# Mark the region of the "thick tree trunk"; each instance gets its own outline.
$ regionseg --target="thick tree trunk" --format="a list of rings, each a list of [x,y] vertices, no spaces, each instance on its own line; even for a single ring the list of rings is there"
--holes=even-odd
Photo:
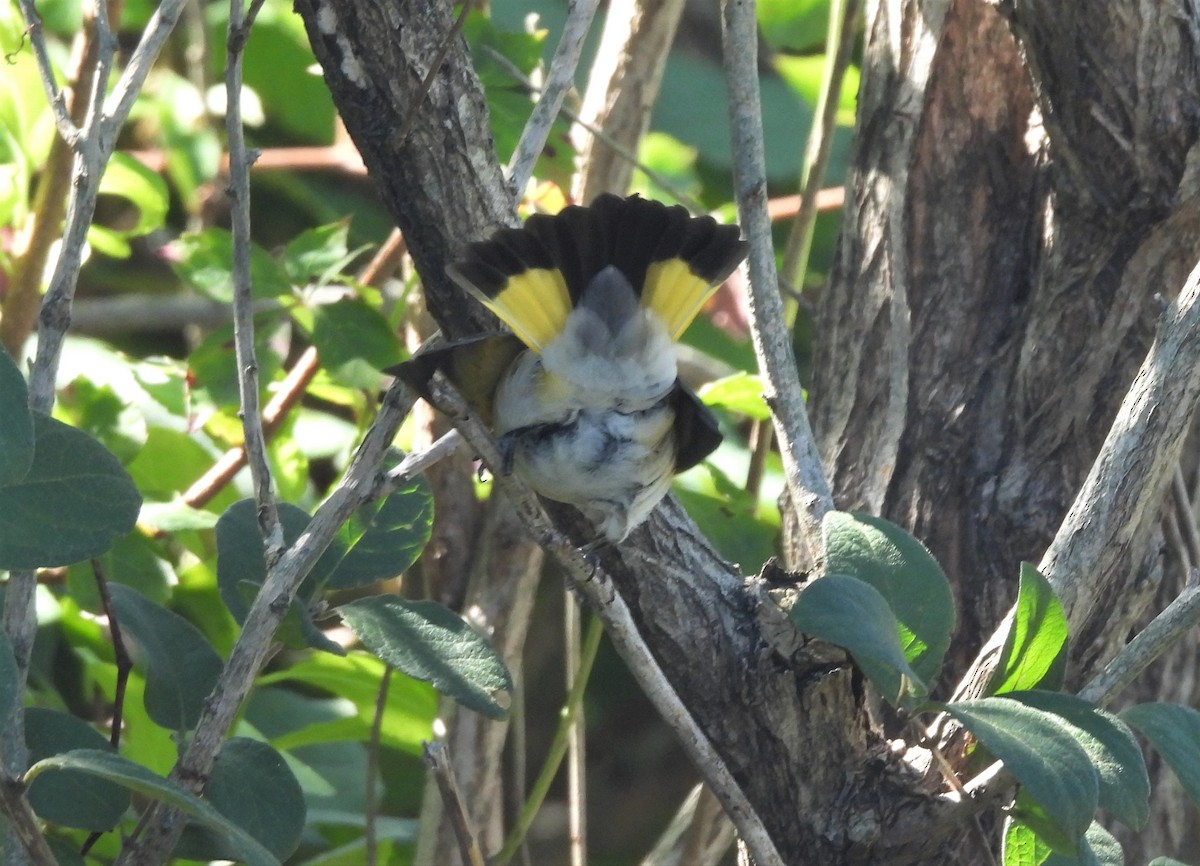
[[[1200,221],[1192,156],[1197,134],[1197,40],[1200,21],[1195,6],[1125,2],[991,5],[956,0],[901,3],[878,0],[869,9],[857,147],[839,259],[820,306],[812,417],[840,507],[884,515],[908,527],[929,545],[954,582],[961,615],[945,687],[962,671],[1012,601],[1020,560],[1039,561],[1075,495],[1149,343],[1161,296],[1175,295],[1200,252]],[[1114,588],[1072,637],[1072,681],[1076,684],[1126,640],[1153,596],[1161,570],[1157,530],[1127,546],[1112,579]],[[1137,691],[1189,702],[1194,698],[1194,681],[1166,677]],[[1161,839],[1157,851],[1183,853],[1178,837]]]
[[[1195,139],[1194,9],[1167,5],[1091,2],[1063,8],[1017,6],[1015,32],[993,6],[962,0],[878,0],[868,9],[861,120],[840,261],[822,303],[813,410],[841,507],[878,512],[909,526],[931,546],[957,585],[961,615],[952,673],[960,671],[1009,601],[1019,559],[1038,559],[1070,502],[1145,348],[1156,293],[1177,290],[1197,237],[1185,159]],[[963,817],[935,797],[939,781],[898,756],[869,712],[870,694],[840,651],[794,640],[759,579],[748,581],[716,558],[678,507],[669,501],[630,541],[601,556],[651,651],[785,863],[957,863]],[[427,0],[296,0],[339,110],[410,246],[434,316],[454,333],[467,333],[480,323],[442,272],[457,247],[514,218],[487,130],[480,88],[444,4]],[[1111,594],[1074,641],[1076,672],[1086,671],[1106,652],[1097,627],[1136,610],[1144,594],[1131,585]],[[1144,574],[1150,551],[1148,538],[1128,547],[1124,571]]]

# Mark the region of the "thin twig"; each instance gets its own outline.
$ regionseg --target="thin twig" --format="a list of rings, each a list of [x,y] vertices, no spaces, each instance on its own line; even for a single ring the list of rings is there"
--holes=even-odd
[[[1155,338],[1072,505],[1038,567],[1047,578],[1066,611],[1071,635],[1086,635],[1094,625],[1089,623],[1098,605],[1124,578],[1132,539],[1141,538],[1144,525],[1158,514],[1179,457],[1200,392],[1200,262],[1196,263],[1179,295],[1162,314]],[[1011,608],[999,628],[988,640],[956,689],[956,700],[976,696],[990,679],[989,673],[997,661],[1005,627],[1014,613]]]
[[[37,10],[34,0],[19,0],[19,5],[26,24],[26,35],[32,47],[40,78],[60,136],[73,148],[80,135],[80,130],[69,114],[63,91],[58,87],[44,37],[42,20]]]
[[[93,216],[103,168],[112,154],[118,133],[149,70],[171,31],[186,0],[164,0],[152,14],[143,35],[114,91],[115,106],[106,113],[101,108],[116,39],[108,31],[106,6],[102,1],[97,4],[97,25],[101,41],[91,104],[81,135],[75,143],[76,157],[72,171],[74,183],[68,206],[63,240],[39,319],[37,356],[30,377],[30,406],[48,414],[54,403],[54,385],[65,335],[70,323],[70,307],[73,300],[88,229]]]
[[[818,210],[817,201],[831,153],[843,81],[851,61],[856,33],[855,25],[860,5],[859,0],[834,0],[830,8],[824,73],[813,122],[803,158],[801,181],[801,205],[790,235],[784,258],[782,278],[801,293],[805,283]]]
[[[113,607],[107,581],[99,559],[93,558],[91,563],[103,611],[108,621],[112,640],[117,675],[115,687],[113,715],[110,736],[110,743],[114,749],[119,748],[123,723],[123,709],[128,679],[133,667],[133,660],[123,639],[123,633]]]
[[[566,733],[566,753],[569,863],[573,866],[583,866],[587,863],[586,808],[586,721],[582,700],[573,711]],[[572,694],[579,679],[585,677],[584,656],[590,650],[594,659],[595,648],[589,645],[585,648],[581,633],[581,612],[571,594],[564,594],[564,647],[565,683],[568,694]],[[593,617],[589,624],[589,640],[592,627],[597,632],[596,645],[600,631],[599,622]],[[590,663],[586,672],[590,674]]]
[[[371,495],[372,499],[379,499],[404,486],[413,478],[423,473],[431,466],[451,456],[461,445],[463,440],[461,434],[456,430],[450,430],[426,448],[406,455],[396,466],[379,477]]]
[[[559,113],[564,98],[572,83],[581,54],[583,43],[598,7],[598,0],[570,0],[563,32],[551,62],[542,94],[524,128],[521,137],[508,165],[507,176],[516,198],[520,199],[538,158],[544,148],[552,125]]]
[[[209,772],[225,738],[265,659],[272,639],[289,608],[298,587],[350,515],[370,499],[377,485],[376,475],[401,424],[416,400],[403,384],[395,381],[383,398],[379,414],[365,436],[339,485],[318,509],[305,530],[269,573],[249,612],[215,689],[206,702],[189,746],[171,776],[193,786]],[[117,864],[159,864],[174,847],[184,822],[168,819],[173,810],[155,805],[143,842],[123,852]]]
[[[377,694],[368,749],[368,758],[365,776],[365,810],[364,821],[365,855],[366,866],[376,866],[378,859],[378,840],[377,835],[378,801],[376,788],[379,774],[380,746],[383,720],[386,710],[389,688],[394,668],[389,663],[385,668]]]
[[[242,0],[231,0],[227,34],[226,85],[226,127],[230,164],[230,179],[228,194],[231,200],[233,308],[234,314],[234,337],[237,362],[241,418],[244,437],[243,445],[253,484],[259,526],[264,539],[266,564],[269,570],[283,553],[285,542],[276,502],[273,477],[266,453],[266,443],[259,403],[259,380],[254,339],[254,321],[252,300],[249,167],[254,157],[246,149],[240,106],[241,99],[243,51],[257,4],[252,4],[248,15]]]
[[[1181,467],[1177,465],[1172,475],[1172,492],[1174,504],[1174,509],[1178,522],[1179,529],[1192,563],[1200,566],[1200,531],[1197,527],[1192,503],[1189,496]]]
[[[38,820],[25,796],[25,787],[21,782],[10,777],[7,771],[0,762],[0,813],[6,818],[11,837],[17,839],[33,866],[57,866],[57,862],[39,825]],[[9,862],[13,862],[13,856],[19,851],[10,849],[7,853]]]
[[[300,356],[262,411],[263,434],[267,442],[271,440],[292,410],[299,404],[320,367],[316,346],[308,346]],[[247,463],[245,447],[239,445],[230,449],[181,496],[182,501],[195,508],[202,507],[220,492]],[[405,246],[400,230],[394,230],[359,274],[358,280],[365,285],[378,286],[396,270],[405,252]]]
[[[110,734],[110,744],[114,750],[119,750],[123,723],[123,710],[128,680],[133,667],[133,662],[124,641],[120,624],[113,607],[107,581],[100,560],[92,557],[91,564],[103,612],[108,621],[114,652],[114,660],[117,675],[114,692],[114,704]],[[103,831],[93,831],[80,847],[80,856],[85,855],[103,835]]]
[[[1172,645],[1200,622],[1200,587],[1193,582],[1188,586],[1120,651],[1079,693],[1079,697],[1104,706]]]
[[[516,477],[493,473],[494,481],[529,530],[531,537],[559,562],[574,591],[584,597],[603,622],[610,640],[649,700],[675,734],[688,757],[700,768],[760,866],[775,866],[784,863],[757,812],[723,760],[663,672],[638,629],[632,613],[622,596],[615,591],[611,578],[552,523],[532,491]],[[503,465],[493,437],[454,389],[436,376],[430,383],[430,402],[451,420],[488,467]]]
[[[695,215],[707,214],[707,209],[668,178],[640,160],[637,155],[622,145],[602,129],[586,121],[576,112],[565,104],[560,107],[560,114],[565,118],[577,124],[643,173],[648,179]],[[528,92],[535,95],[541,94],[545,91],[535,84],[512,62],[490,46],[484,46],[484,50],[490,54],[493,60],[518,82]]]
[[[564,757],[575,721],[581,712],[583,696],[599,646],[603,631],[601,620],[593,616],[589,621],[586,633],[580,645],[578,667],[560,714],[559,721],[540,772],[502,849],[492,859],[492,866],[506,866],[521,845],[549,790]],[[574,603],[569,598],[567,604]]]
[[[778,283],[767,208],[767,189],[757,66],[757,25],[753,0],[722,0],[723,53],[729,97],[735,187],[741,227],[750,243],[750,302],[752,340],[763,376],[764,398],[772,411],[777,437],[780,443],[788,489],[797,510],[805,541],[814,564],[822,559],[820,527],[823,516],[835,506],[809,424]]]
[[[443,803],[445,813],[449,818],[457,838],[464,863],[470,866],[484,866],[484,859],[477,841],[477,836],[471,826],[469,817],[460,795],[450,760],[444,742],[424,743],[424,762],[435,778]]]

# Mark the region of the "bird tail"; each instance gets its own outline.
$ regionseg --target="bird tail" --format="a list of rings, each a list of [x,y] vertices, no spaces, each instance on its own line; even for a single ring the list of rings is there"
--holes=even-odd
[[[499,230],[487,240],[468,245],[462,258],[446,270],[457,283],[497,315],[528,348],[540,353],[563,330],[568,316],[582,297],[594,277],[610,265],[622,272],[644,307],[659,315],[672,339],[677,340],[715,290],[737,267],[749,251],[736,226],[721,225],[709,216],[693,217],[681,206],[669,206],[634,195],[625,199],[605,193],[588,206],[569,206],[555,216],[532,215],[521,228]]]

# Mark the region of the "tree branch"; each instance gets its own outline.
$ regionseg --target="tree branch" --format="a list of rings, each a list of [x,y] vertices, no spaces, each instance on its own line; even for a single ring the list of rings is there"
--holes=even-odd
[[[598,0],[570,0],[567,20],[554,55],[541,96],[525,126],[508,168],[509,183],[515,195],[520,197],[532,173],[534,166],[546,143],[552,124],[557,118],[566,92],[572,85],[586,36],[598,6]]]
[[[796,506],[811,565],[821,561],[821,520],[835,506],[809,423],[781,297],[767,209],[767,189],[757,66],[757,29],[754,0],[722,0],[723,53],[729,100],[735,184],[740,224],[750,244],[752,340],[763,376],[764,398],[771,409],[782,454],[789,493]]]

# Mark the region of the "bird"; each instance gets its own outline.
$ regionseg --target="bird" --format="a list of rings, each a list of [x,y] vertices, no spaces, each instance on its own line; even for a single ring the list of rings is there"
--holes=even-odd
[[[616,544],[642,523],[668,491],[674,475],[699,463],[722,441],[715,417],[678,377],[676,343],[712,293],[744,260],[749,249],[738,228],[650,199],[603,194],[587,206],[571,205],[554,215],[532,214],[520,228],[501,228],[485,240],[471,243],[446,269],[449,278],[499,318],[509,330],[422,352],[392,370],[421,394],[433,374],[440,369],[491,427],[503,459],[501,471],[517,475],[543,497],[575,506],[595,525],[601,538]]]

